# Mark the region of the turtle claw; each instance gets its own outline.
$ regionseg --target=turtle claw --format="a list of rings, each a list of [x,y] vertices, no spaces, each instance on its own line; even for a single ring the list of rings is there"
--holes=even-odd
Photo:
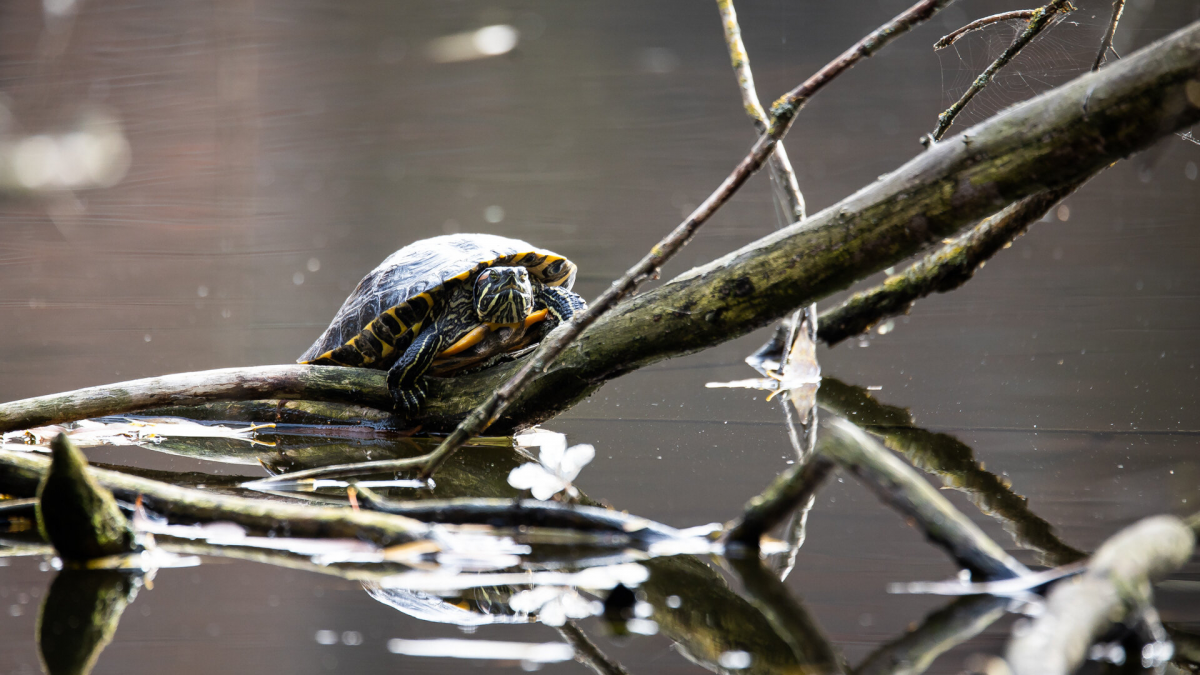
[[[427,396],[427,393],[423,384],[418,383],[409,388],[396,388],[391,391],[392,395],[395,411],[407,418],[415,416],[421,409]]]

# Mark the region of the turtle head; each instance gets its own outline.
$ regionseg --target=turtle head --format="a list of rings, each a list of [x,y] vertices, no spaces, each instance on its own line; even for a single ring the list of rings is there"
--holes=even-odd
[[[510,324],[522,321],[529,315],[533,307],[533,290],[527,269],[523,267],[492,267],[486,269],[477,276],[474,287],[474,306],[481,321],[500,324]]]

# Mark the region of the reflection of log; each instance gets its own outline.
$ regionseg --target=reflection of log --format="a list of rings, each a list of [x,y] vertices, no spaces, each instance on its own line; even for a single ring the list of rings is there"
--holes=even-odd
[[[1158,516],[1145,519],[1119,532],[1103,544],[1089,560],[1087,571],[1078,577],[1058,582],[1047,597],[1045,611],[1023,630],[1016,631],[1007,651],[1007,659],[1015,674],[1062,675],[1074,672],[1085,660],[1090,646],[1115,622],[1121,622],[1130,612],[1152,605],[1152,582],[1177,569],[1188,560],[1195,546],[1195,534],[1181,520],[1172,516]]]
[[[79,570],[63,569],[55,578],[41,607],[37,622],[38,645],[44,670],[49,675],[85,675],[91,672],[100,653],[111,640],[116,631],[121,616],[127,606],[136,597],[135,573],[121,570]]]
[[[829,457],[858,478],[884,501],[913,521],[925,534],[927,538],[947,551],[958,564],[983,579],[1008,579],[1028,573],[1028,569],[1011,557],[913,470],[869,435],[843,419],[826,414],[819,423],[818,451]]]
[[[731,524],[724,538],[728,543],[734,543],[757,550],[762,536],[785,519],[795,510],[809,504],[834,467],[833,462],[823,456],[816,455],[802,459],[800,463],[783,473],[762,493],[753,498],[745,507],[743,515]]]
[[[613,377],[662,359],[703,349],[753,330],[889,266],[1028,195],[1071,184],[1177,130],[1200,121],[1200,107],[1187,98],[1200,62],[1200,24],[1195,24],[1099,72],[1088,74],[940,143],[882,179],[805,221],[777,232],[625,302],[600,318],[514,401],[494,428],[498,432],[550,418]],[[89,390],[93,399],[64,395],[0,405],[0,429],[9,430],[97,414],[126,412],[152,406],[236,398],[303,397],[387,407],[383,373],[346,374],[333,367],[272,367],[273,386],[256,388],[252,380],[215,381],[203,392],[182,385],[188,378],[179,375],[183,401],[141,400],[133,383]],[[521,361],[449,380],[431,379],[429,401],[424,412],[409,422],[430,431],[451,429],[513,374]],[[322,393],[312,384],[320,379],[330,386]]]
[[[961,598],[927,616],[919,626],[897,639],[879,648],[866,658],[854,671],[855,675],[916,675],[923,672],[942,654],[954,647],[973,638],[1005,614],[1009,599],[1004,597],[978,595]]]
[[[1055,535],[1051,525],[1029,509],[1026,498],[1014,492],[1007,481],[988,471],[975,459],[971,448],[951,435],[931,432],[915,426],[907,410],[878,402],[863,388],[847,385],[833,378],[824,378],[817,395],[821,405],[847,418],[865,430],[882,436],[887,447],[903,455],[916,467],[938,476],[946,487],[963,491],[982,512],[1000,520],[1019,546],[1038,552],[1042,563],[1052,566],[1067,564],[1085,557],[1084,553],[1066,544]]]
[[[730,558],[728,562],[737,573],[750,600],[768,620],[775,631],[792,649],[805,672],[820,673],[844,673],[846,669],[843,658],[824,635],[817,624],[800,603],[794,600],[784,583],[764,566],[757,555],[749,557]]]
[[[98,484],[89,471],[88,463],[82,452],[70,442],[65,434],[60,433],[51,443],[52,457],[48,469],[39,483],[36,513],[39,529],[45,538],[51,542],[64,561],[79,562],[135,551],[134,536],[112,494]]]

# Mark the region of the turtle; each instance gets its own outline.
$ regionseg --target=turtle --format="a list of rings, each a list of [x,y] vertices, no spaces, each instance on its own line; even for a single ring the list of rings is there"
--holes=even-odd
[[[583,298],[571,291],[578,267],[565,257],[520,240],[489,234],[452,234],[416,241],[391,254],[362,279],[345,301],[326,330],[297,361],[302,364],[350,366],[385,370],[396,411],[410,416],[419,411],[426,397],[426,374],[443,375],[491,365],[499,358],[531,346],[555,327],[586,307]]]

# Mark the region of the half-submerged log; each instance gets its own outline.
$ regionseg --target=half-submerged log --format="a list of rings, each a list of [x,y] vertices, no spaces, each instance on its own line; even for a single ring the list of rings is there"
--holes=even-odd
[[[1077,577],[1058,583],[1048,595],[1044,612],[1030,624],[1014,630],[1014,637],[1008,648],[1007,658],[1014,675],[1066,675],[1075,671],[1084,661],[1093,642],[1104,634],[1113,623],[1124,620],[1132,611],[1151,606],[1152,598],[1151,582],[1161,578],[1183,565],[1191,556],[1196,540],[1192,531],[1183,521],[1173,516],[1156,516],[1142,520],[1119,532],[1103,544],[1089,560],[1087,572]]]
[[[132,552],[136,549],[133,532],[111,493],[102,487],[88,473],[88,465],[83,453],[70,442],[65,434],[60,434],[51,442],[52,460],[38,487],[37,520],[41,533],[55,548],[64,561],[79,562]]]

